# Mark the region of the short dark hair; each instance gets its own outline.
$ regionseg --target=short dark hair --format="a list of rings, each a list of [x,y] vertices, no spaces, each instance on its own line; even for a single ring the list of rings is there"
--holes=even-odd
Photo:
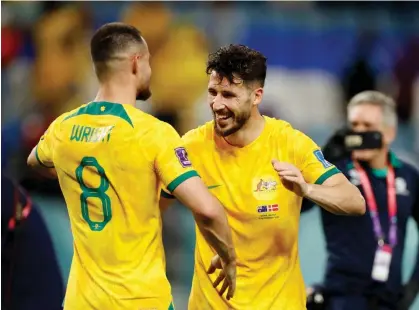
[[[119,22],[112,22],[114,23],[109,23],[102,26],[96,31],[92,38],[90,43],[92,60],[95,65],[102,64],[106,64],[107,61],[111,60],[116,53],[124,50],[134,43],[143,44],[141,33],[137,28],[127,24]],[[99,76],[101,72],[97,72]],[[97,70],[100,69],[96,67]]]
[[[212,71],[216,71],[221,78],[227,78],[231,84],[234,80],[234,76],[241,78],[245,83],[254,82],[258,82],[263,87],[265,82],[267,67],[266,62],[267,58],[263,54],[244,45],[232,44],[220,48],[215,52],[210,54],[208,58],[206,73],[210,75]]]

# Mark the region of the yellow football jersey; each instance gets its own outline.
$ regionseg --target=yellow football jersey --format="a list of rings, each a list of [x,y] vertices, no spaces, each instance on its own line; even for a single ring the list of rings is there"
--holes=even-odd
[[[171,126],[131,106],[105,102],[93,102],[56,118],[38,144],[36,154],[39,162],[48,167],[55,167],[68,209],[74,241],[74,253],[65,300],[64,308],[72,310],[104,309],[171,309],[171,289],[165,273],[165,263],[161,232],[161,217],[158,205],[160,194],[160,181],[172,191],[186,179],[197,175],[188,159],[180,137]]]
[[[234,309],[243,310],[297,310],[306,309],[305,289],[299,263],[298,248],[298,234],[300,211],[302,198],[285,189],[271,163],[272,159],[293,164],[300,169],[307,182],[320,184],[329,177],[340,172],[334,166],[325,160],[319,148],[312,140],[283,121],[265,117],[266,124],[262,134],[250,144],[241,148],[231,146],[222,138],[214,134],[213,121],[191,131],[183,137],[189,156],[199,174],[210,190],[224,204],[232,231],[237,257],[237,284],[235,296],[229,301],[219,296],[212,285],[217,274],[207,275],[206,271],[215,253],[205,241],[198,229],[196,231],[195,268],[188,310]]]

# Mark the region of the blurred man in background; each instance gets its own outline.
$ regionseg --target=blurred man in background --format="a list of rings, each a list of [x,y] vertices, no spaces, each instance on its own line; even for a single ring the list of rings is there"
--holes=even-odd
[[[46,175],[57,176],[67,204],[74,240],[74,254],[64,304],[64,309],[151,309],[162,310],[173,309],[170,285],[166,277],[164,252],[161,237],[161,221],[158,203],[160,192],[159,182],[163,183],[192,211],[204,237],[222,258],[224,271],[226,276],[220,294],[227,290],[227,299],[233,297],[235,286],[235,253],[227,220],[221,204],[208,191],[198,176],[187,156],[180,137],[171,126],[135,108],[136,100],[147,100],[151,94],[149,86],[151,73],[147,43],[135,27],[121,23],[110,23],[99,28],[91,40],[91,55],[100,86],[95,100],[60,116],[54,121],[28,157],[28,164]]]
[[[222,266],[217,256],[208,264],[215,253],[206,243],[200,231],[196,230],[195,270],[189,304],[189,310],[256,309],[260,310],[277,309],[305,309],[304,283],[299,264],[298,249],[298,231],[301,200],[305,197],[314,201],[329,211],[338,214],[364,214],[365,202],[357,189],[331,164],[325,160],[318,146],[309,138],[284,121],[262,116],[259,111],[259,105],[262,101],[267,67],[265,55],[244,45],[230,45],[219,49],[209,56],[206,72],[209,76],[208,93],[208,103],[212,111],[214,120],[187,133],[183,138],[189,154],[193,160],[198,172],[208,187],[225,206],[237,251],[237,293],[234,299],[228,300],[217,294],[213,287],[223,280],[223,273],[217,278],[206,272],[212,273]],[[170,189],[162,193],[163,197],[170,198]],[[168,200],[161,200],[162,209],[167,207]]]
[[[369,212],[360,218],[338,217],[322,210],[322,218],[328,253],[327,268],[323,285],[310,289],[309,308],[314,307],[319,291],[325,296],[324,310],[386,310],[395,309],[406,310],[413,302],[419,290],[419,259],[417,259],[415,268],[410,280],[406,286],[402,287],[402,264],[408,218],[413,217],[419,224],[419,174],[412,166],[402,161],[389,149],[396,136],[397,128],[396,106],[393,99],[379,92],[373,91],[365,91],[353,96],[348,105],[348,120],[350,131],[341,131],[325,148],[325,153],[348,178],[352,183],[360,188],[366,200]],[[314,204],[306,199],[303,205],[303,211],[310,209]]]
[[[1,257],[2,261],[1,278],[1,308],[7,310],[55,310],[60,308],[64,295],[65,290],[52,240],[45,222],[40,213],[39,206],[33,203],[31,197],[18,185],[2,173],[1,178]]]

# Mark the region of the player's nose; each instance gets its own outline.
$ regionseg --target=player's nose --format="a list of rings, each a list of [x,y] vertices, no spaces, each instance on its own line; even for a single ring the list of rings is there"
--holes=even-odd
[[[217,112],[218,111],[220,111],[225,109],[225,105],[223,104],[221,100],[218,100],[216,98],[213,102],[212,109]]]

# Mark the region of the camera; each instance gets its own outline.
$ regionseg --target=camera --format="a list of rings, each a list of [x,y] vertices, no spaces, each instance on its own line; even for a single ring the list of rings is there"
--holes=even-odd
[[[381,132],[377,131],[370,131],[356,132],[346,127],[344,127],[336,131],[328,140],[323,148],[323,153],[325,157],[331,162],[345,158],[351,156],[352,151],[357,150],[380,149],[383,144],[382,138],[383,139]]]

